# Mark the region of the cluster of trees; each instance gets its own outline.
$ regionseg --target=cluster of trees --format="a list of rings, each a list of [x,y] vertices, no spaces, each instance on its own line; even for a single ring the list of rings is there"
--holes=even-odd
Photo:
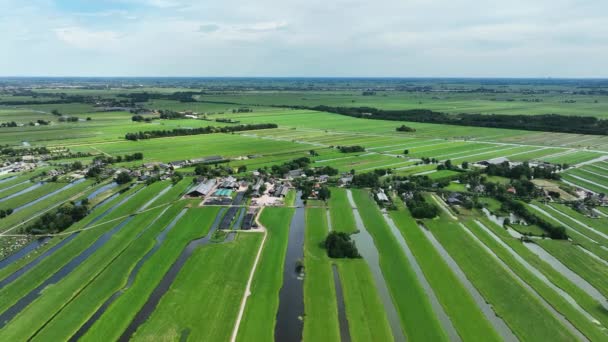
[[[385,110],[369,107],[334,107],[322,105],[314,107],[296,107],[301,108],[328,112],[360,118],[400,121],[446,124],[465,126],[488,127],[541,131],[584,134],[608,135],[608,120],[594,117],[562,115],[553,114],[535,115],[476,114],[461,113],[453,114],[438,112],[426,109],[396,110]]]
[[[132,121],[137,122],[153,122],[151,121],[156,118],[152,117],[144,117],[143,115],[137,114],[132,116]]]
[[[85,177],[90,178],[98,178],[103,172],[104,171],[102,167],[100,166],[93,166],[88,169],[86,174]]]
[[[42,120],[43,119],[39,119],[34,122],[33,121],[28,123],[29,126],[35,126],[36,124],[41,125],[49,125],[50,123],[50,121]],[[10,121],[12,122],[8,122],[0,123],[0,127],[4,128],[13,127],[17,127],[20,125],[14,121]]]
[[[215,120],[216,122],[229,123],[236,124],[241,122],[238,120],[234,120],[230,118],[216,118]]]
[[[194,171],[196,175],[207,177],[218,177],[230,175],[234,173],[233,168],[228,166],[215,165],[215,167],[210,167],[212,166],[204,164],[200,164],[196,166]],[[238,168],[240,170],[246,170],[246,166],[245,169]]]
[[[357,145],[353,145],[355,146],[337,146],[338,150],[343,153],[364,152],[365,150],[365,148],[361,146]]]
[[[303,169],[307,168],[311,162],[309,158],[305,157],[301,157],[296,159],[286,162],[281,165],[273,165],[271,168],[271,173],[277,176],[281,176],[288,172],[292,170]]]
[[[253,112],[253,110],[247,107],[240,107],[242,108],[234,109],[233,108],[232,113],[248,113]]]
[[[79,221],[88,214],[88,209],[85,201],[82,204],[78,205],[72,203],[59,207],[56,211],[45,213],[32,224],[25,228],[25,232],[32,234],[44,234],[57,233],[64,230],[74,223]]]
[[[181,119],[185,118],[185,114],[169,110],[159,110],[160,118],[161,119]]]
[[[3,155],[12,157],[28,155],[43,155],[50,154],[50,150],[45,147],[18,148],[8,147],[10,146],[6,145],[0,150],[0,154]]]
[[[353,185],[361,187],[373,187],[371,188],[377,187],[380,185],[379,176],[377,173],[373,172],[368,172],[370,173],[357,174],[353,176],[352,183]]]
[[[536,225],[545,231],[553,239],[557,239],[564,240],[569,239],[564,226],[557,226],[547,221],[528,211],[525,205],[521,202],[508,197],[503,197],[501,200],[502,204],[500,209],[508,212],[512,212],[523,219],[529,224]]]
[[[397,126],[396,131],[401,132],[413,132],[417,131],[415,129],[405,125],[402,125],[398,127]]]
[[[73,123],[74,122],[78,122],[80,119],[78,117],[72,116],[62,116],[57,120],[60,122],[69,122]],[[91,117],[87,117],[86,120],[87,121],[91,121],[92,119]]]
[[[135,133],[127,133],[124,139],[136,141],[142,139],[147,139],[167,137],[175,136],[196,135],[218,133],[226,133],[252,130],[278,128],[277,124],[248,124],[245,125],[218,127],[211,126],[189,129],[183,128],[179,128],[171,130],[142,131]]]
[[[135,152],[135,153],[128,155],[112,157],[113,156],[96,156],[93,160],[94,162],[108,164],[118,163],[123,162],[127,162],[139,160],[143,160],[144,157],[142,152]]]
[[[330,258],[361,258],[354,241],[352,241],[350,235],[343,232],[333,231],[330,232],[325,241],[325,247]]]
[[[506,161],[498,165],[492,164],[488,165],[485,171],[488,175],[505,177],[513,179],[519,179],[524,178],[529,179],[538,178],[559,180],[561,176],[557,172],[560,168],[567,167],[569,165],[551,166],[547,165],[543,166],[532,167],[526,162],[516,166],[511,167],[509,163]]]
[[[151,99],[157,99],[170,100],[177,101],[185,103],[190,102],[196,102],[193,97],[195,95],[201,95],[202,92],[185,91],[181,92],[177,92],[169,94],[155,93],[150,93],[146,92],[123,94],[119,94],[118,97],[128,98],[130,104],[140,103],[147,102]]]
[[[411,193],[411,196],[406,200],[406,204],[411,213],[413,217],[418,218],[432,218],[436,217],[439,213],[439,209],[436,204],[426,202],[423,196],[420,192],[415,191]]]
[[[130,181],[131,183],[132,177],[126,172],[120,172],[115,178],[115,182],[120,185],[129,183]]]
[[[454,165],[453,164],[451,160],[446,160],[444,163],[437,165],[437,170],[457,170],[458,168]],[[467,166],[468,168],[468,163]]]
[[[0,219],[8,216],[13,213],[13,209],[9,208],[7,209],[0,209]]]

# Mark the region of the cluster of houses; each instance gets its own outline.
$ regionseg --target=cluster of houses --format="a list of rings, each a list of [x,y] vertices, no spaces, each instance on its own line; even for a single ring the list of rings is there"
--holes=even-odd
[[[198,158],[183,160],[179,160],[170,162],[167,164],[160,163],[160,167],[176,169],[193,165],[200,164],[210,164],[224,161],[225,159],[221,156],[215,155],[217,156],[210,156]]]
[[[33,162],[20,161],[18,162],[12,162],[14,163],[8,162],[4,163],[0,168],[0,175],[15,172],[29,171],[35,169],[38,165],[37,163]]]

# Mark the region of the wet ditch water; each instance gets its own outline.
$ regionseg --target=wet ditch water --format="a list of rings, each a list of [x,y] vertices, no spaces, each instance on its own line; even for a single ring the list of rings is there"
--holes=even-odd
[[[349,329],[349,325],[345,309],[345,304],[342,286],[340,280],[339,273],[337,265],[333,264],[332,267],[333,271],[334,283],[337,301],[338,317],[339,322],[340,338],[341,342],[350,342],[351,338]]]
[[[66,186],[46,194],[32,201],[13,209],[13,212],[17,212],[31,206],[36,204],[54,195],[62,192],[71,188],[76,185],[81,183],[85,181],[87,179],[82,178],[66,185]]]
[[[394,222],[385,212],[383,216],[392,233],[395,237],[405,254],[408,260],[410,265],[414,271],[419,282],[428,297],[434,312],[451,341],[461,341],[460,337],[453,325],[450,318],[444,310],[436,296],[431,286],[427,280],[421,268],[412,252],[407,244],[407,242]]]
[[[131,337],[142,324],[149,318],[164,295],[168,291],[179,272],[194,251],[200,247],[209,243],[211,238],[218,227],[226,210],[225,208],[221,208],[214,221],[209,231],[204,237],[193,240],[184,248],[179,256],[162,278],[160,282],[153,291],[144,305],[138,312],[120,337],[118,341],[129,341]]]
[[[146,209],[155,201],[170,190],[173,186],[174,185],[169,185],[157,194],[151,199],[142,206],[138,211],[140,212]]]
[[[583,278],[571,270],[543,248],[537,244],[533,243],[524,243],[524,245],[532,252],[540,257],[544,261],[583,291],[591,297],[599,302],[605,310],[608,310],[608,302],[605,296],[601,293],[592,285]]]
[[[8,200],[29,192],[34,190],[40,187],[45,183],[42,182],[37,182],[39,183],[35,183],[31,186],[19,191],[7,196],[0,198],[0,203],[4,202]]]
[[[296,208],[290,224],[288,242],[283,271],[283,283],[279,293],[279,306],[276,318],[276,324],[274,333],[275,341],[301,341],[303,334],[304,300],[303,285],[304,272],[303,268],[305,225],[305,208],[301,196],[301,192],[296,193]]]
[[[41,293],[46,287],[57,283],[61,280],[107,242],[115,234],[133,219],[133,216],[129,216],[119,224],[111,230],[105,233],[90,246],[56,272],[37,287],[21,298],[7,310],[0,315],[0,328],[1,328],[32,302],[41,295]]]
[[[52,238],[47,236],[45,237],[40,237],[35,239],[26,245],[15,253],[1,260],[0,261],[0,269],[4,268],[29,254],[31,252],[35,250],[39,247],[43,245]]]
[[[18,176],[11,176],[0,180],[0,184],[7,182],[16,177]]]
[[[352,196],[352,192],[348,189],[347,196],[350,204],[353,210],[356,225],[359,232],[351,236],[355,242],[360,254],[370,267],[379,295],[385,309],[391,330],[395,341],[399,342],[407,340],[401,327],[400,318],[393,302],[387,285],[381,270],[378,252],[371,235],[367,232]]]
[[[479,221],[475,221],[477,225],[481,228],[494,240],[506,250],[522,265],[544,283],[560,295],[565,300],[588,319],[593,322],[599,322],[579,305],[569,294],[554,284],[540,271],[529,263],[507,244],[501,239],[489,228]]]
[[[33,260],[16,271],[9,276],[1,280],[0,281],[0,289],[12,282],[46,258],[73,239],[79,234],[79,232],[75,232],[40,255]],[[142,189],[140,189],[105,211],[96,217],[83,228],[85,228],[92,225],[106,216],[114,210],[128,201],[132,197]],[[2,260],[2,265],[0,269],[9,265],[15,262],[31,252],[32,249],[29,245],[24,248],[29,248],[30,250],[24,253],[18,252],[12,255],[19,255],[21,256],[12,258],[8,257]],[[113,195],[114,198],[120,195],[120,193]],[[32,245],[33,249],[39,247]],[[110,201],[109,197],[106,201]],[[36,244],[36,241],[32,242]],[[4,264],[6,259],[6,265]]]
[[[17,187],[30,182],[31,181],[27,180],[4,188],[0,189],[0,191],[5,192],[3,191],[9,190],[13,188]]]
[[[502,267],[504,271],[508,274],[523,288],[531,295],[537,299],[545,309],[555,317],[559,321],[576,337],[583,341],[589,341],[577,328],[552,306],[533,288],[518,275],[501,259],[475,235],[470,231],[461,223],[460,226],[463,231],[468,235],[485,251]]]
[[[485,317],[492,325],[505,341],[517,341],[517,338],[506,324],[494,311],[491,305],[485,301],[483,297],[475,287],[469,280],[453,258],[449,254],[429,230],[420,222],[418,222],[418,226],[442,258],[454,273],[461,283],[469,293]]]
[[[183,209],[159,234],[156,238],[156,243],[136,264],[129,274],[127,284],[122,288],[110,296],[97,310],[79,329],[68,341],[78,341],[105,312],[110,305],[123,294],[126,290],[130,288],[143,265],[161,246],[170,230],[174,227],[187,211],[187,209]],[[157,219],[148,226],[150,227],[171,207],[167,207],[163,212],[158,215]],[[145,232],[143,230],[138,237]]]

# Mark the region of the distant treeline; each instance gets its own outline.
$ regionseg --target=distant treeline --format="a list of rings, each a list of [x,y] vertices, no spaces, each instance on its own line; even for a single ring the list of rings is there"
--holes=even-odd
[[[365,152],[365,148],[363,146],[355,145],[353,146],[339,146],[337,147],[340,152],[345,153],[361,152]]]
[[[211,126],[189,129],[181,128],[170,130],[142,131],[135,133],[127,133],[124,139],[133,140],[149,139],[176,136],[195,135],[218,133],[227,133],[251,130],[266,129],[276,128],[279,126],[275,124],[249,124],[245,125],[218,127]]]
[[[466,126],[485,127],[539,131],[583,134],[608,135],[608,120],[603,120],[587,116],[571,116],[554,114],[532,115],[475,114],[469,114],[465,113],[451,114],[424,109],[400,110],[385,110],[369,107],[334,107],[322,105],[313,107],[298,106],[294,108],[328,112],[354,117],[371,119],[415,122]]]

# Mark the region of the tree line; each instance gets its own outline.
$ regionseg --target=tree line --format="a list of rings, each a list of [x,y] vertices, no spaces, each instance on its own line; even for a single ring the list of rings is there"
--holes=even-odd
[[[608,120],[587,116],[574,116],[553,114],[531,115],[480,114],[462,113],[452,114],[424,109],[398,110],[383,110],[371,107],[334,107],[322,105],[313,107],[301,106],[296,106],[292,108],[329,112],[359,118],[399,121],[405,121],[426,123],[445,124],[465,126],[485,127],[568,133],[600,135],[608,135]]]
[[[275,124],[249,124],[245,125],[218,127],[210,126],[190,129],[184,128],[179,128],[171,130],[142,131],[135,133],[128,133],[125,135],[125,139],[135,141],[144,139],[148,139],[177,136],[196,135],[219,133],[227,133],[251,130],[266,129],[276,128],[279,126]]]

